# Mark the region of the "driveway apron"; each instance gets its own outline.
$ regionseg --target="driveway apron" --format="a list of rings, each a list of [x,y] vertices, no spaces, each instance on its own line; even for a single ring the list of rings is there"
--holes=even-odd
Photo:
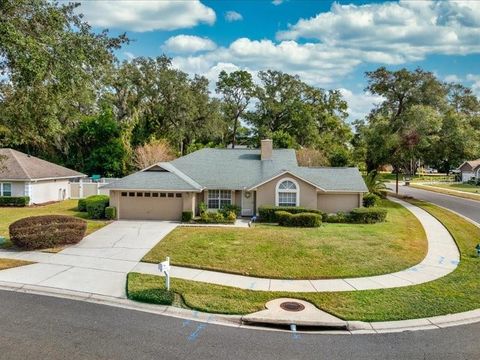
[[[132,270],[146,253],[166,235],[176,227],[179,223],[164,221],[116,221],[89,235],[76,245],[67,248],[56,254],[52,254],[35,251],[21,252],[4,250],[0,250],[0,257],[29,260],[38,263],[30,265],[0,271],[0,281],[42,286],[116,297],[126,297],[125,288],[126,274]]]

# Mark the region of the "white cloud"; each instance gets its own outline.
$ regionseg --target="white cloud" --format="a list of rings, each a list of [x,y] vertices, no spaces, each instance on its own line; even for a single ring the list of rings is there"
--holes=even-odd
[[[83,1],[77,11],[84,14],[87,21],[94,26],[141,32],[156,30],[173,30],[183,28],[191,28],[201,23],[214,24],[216,17],[214,10],[204,5],[198,0],[181,1],[169,0],[156,1],[140,0],[127,0],[121,1],[106,0],[102,1]]]
[[[243,16],[239,13],[235,11],[227,11],[225,14],[225,20],[229,22],[239,21],[243,20]]]
[[[136,57],[133,53],[125,51],[123,54],[124,54],[128,62],[129,60],[129,62],[136,58]]]
[[[277,6],[282,4],[284,0],[273,0],[272,3],[273,5]]]
[[[480,97],[480,75],[476,74],[468,74],[466,77],[467,83],[468,81],[471,85],[472,90],[476,93],[476,95]]]
[[[348,104],[348,108],[349,118],[352,121],[357,119],[361,119],[365,117],[375,105],[380,104],[384,99],[380,96],[371,94],[367,92],[358,93],[354,93],[350,90],[345,88],[340,88],[339,90]]]
[[[360,51],[359,55],[364,61],[391,64],[399,64],[409,61],[416,61],[424,59],[427,54],[468,54],[480,52],[480,2],[474,1],[400,1],[362,5],[342,5],[334,2],[329,12],[321,13],[309,19],[301,19],[295,24],[289,26],[288,30],[277,32],[277,39],[284,40],[313,39],[327,45],[338,48],[346,48]]]
[[[216,49],[217,45],[213,41],[208,38],[204,38],[196,36],[188,35],[178,35],[168,38],[162,47],[164,50],[173,52],[178,53],[193,53],[201,51],[207,51]]]
[[[461,82],[461,80],[457,75],[453,74],[450,74],[444,77],[444,81],[450,83],[450,82],[454,82],[456,83]]]

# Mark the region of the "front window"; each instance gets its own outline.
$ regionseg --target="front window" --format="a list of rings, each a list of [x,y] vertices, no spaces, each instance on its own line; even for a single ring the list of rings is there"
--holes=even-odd
[[[298,186],[295,181],[289,180],[283,180],[277,184],[277,193],[276,200],[277,198],[276,205],[279,206],[298,206],[298,199],[299,197]]]
[[[3,196],[12,196],[11,185],[11,183],[0,183],[0,195]]]
[[[209,209],[218,209],[222,208],[222,206],[226,205],[230,205],[232,201],[232,192],[229,190],[208,190],[208,204],[207,204]]]

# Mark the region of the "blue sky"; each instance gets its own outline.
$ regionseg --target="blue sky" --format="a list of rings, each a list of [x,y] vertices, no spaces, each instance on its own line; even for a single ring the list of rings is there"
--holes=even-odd
[[[363,92],[366,83],[364,73],[383,65],[390,69],[421,67],[432,72],[445,81],[457,81],[472,87],[480,96],[480,1],[415,0],[411,1],[339,1],[287,0],[199,1],[111,0],[83,1],[79,10],[96,29],[108,28],[114,33],[126,32],[134,41],[117,52],[120,59],[129,59],[136,56],[157,56],[164,53],[171,57],[175,66],[191,74],[196,73],[206,76],[213,84],[220,70],[247,69],[254,75],[260,70],[271,68],[298,75],[310,84],[329,89],[340,89],[349,103],[351,119],[362,117],[380,98]]]

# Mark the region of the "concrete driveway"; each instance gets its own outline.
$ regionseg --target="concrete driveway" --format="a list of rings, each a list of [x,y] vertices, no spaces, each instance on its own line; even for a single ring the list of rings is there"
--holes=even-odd
[[[132,270],[149,250],[178,225],[174,222],[160,221],[116,221],[86,237],[79,243],[56,254],[50,254],[37,251],[21,252],[4,250],[0,250],[0,257],[20,259],[36,262],[35,264],[0,271],[0,281],[4,282],[43,286],[117,297],[126,297],[125,284],[126,274]]]

